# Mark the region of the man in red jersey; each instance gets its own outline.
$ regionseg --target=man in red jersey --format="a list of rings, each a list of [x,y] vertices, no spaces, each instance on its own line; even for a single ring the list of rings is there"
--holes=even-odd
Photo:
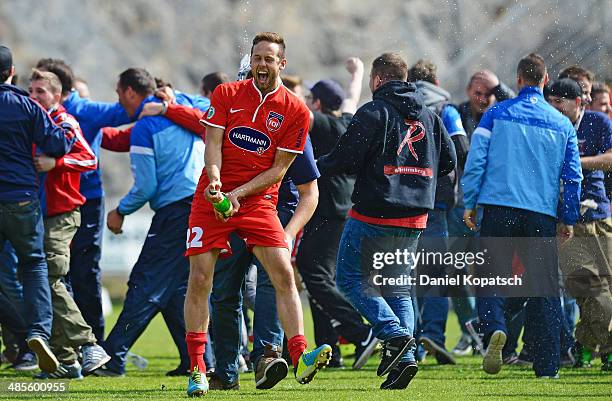
[[[297,381],[303,384],[310,382],[316,373],[329,362],[332,347],[324,345],[309,353],[304,353],[307,345],[304,335],[301,303],[295,286],[288,245],[294,238],[288,238],[279,220],[275,210],[280,182],[297,154],[302,152],[309,126],[309,112],[304,103],[281,84],[280,73],[286,66],[284,39],[276,33],[264,32],[255,35],[251,52],[252,79],[219,85],[212,94],[211,106],[203,123],[207,125],[205,158],[206,174],[202,175],[194,197],[187,240],[187,254],[190,259],[190,273],[185,305],[185,319],[187,331],[187,344],[193,372],[189,380],[188,395],[202,395],[208,390],[203,355],[209,318],[208,299],[211,291],[214,268],[218,256],[230,255],[229,236],[233,231],[240,235],[264,266],[275,288],[278,311],[282,326],[288,337],[288,345]],[[223,200],[222,189],[233,205],[231,217],[225,219],[213,209],[213,203]]]

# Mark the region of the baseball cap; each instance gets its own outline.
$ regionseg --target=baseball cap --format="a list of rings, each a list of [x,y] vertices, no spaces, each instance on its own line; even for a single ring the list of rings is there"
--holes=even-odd
[[[309,89],[314,97],[319,99],[323,106],[331,110],[338,110],[341,106],[346,96],[344,91],[340,84],[329,79],[319,81]]]
[[[13,65],[12,54],[9,48],[5,46],[1,45],[0,46],[0,71],[5,71],[10,69]]]
[[[578,97],[582,97],[583,94],[581,86],[575,81],[569,78],[564,78],[556,81],[552,83],[549,87],[547,91],[546,96],[556,96],[561,98],[570,99],[574,99]]]

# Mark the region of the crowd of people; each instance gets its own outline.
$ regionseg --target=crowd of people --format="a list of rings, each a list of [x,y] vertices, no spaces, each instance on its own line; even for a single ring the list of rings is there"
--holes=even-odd
[[[278,33],[263,32],[254,36],[247,75],[232,83],[226,73],[214,72],[203,77],[199,95],[185,94],[142,68],[129,68],[118,75],[115,104],[92,100],[86,84],[63,59],[42,58],[19,88],[10,48],[0,45],[0,317],[5,358],[16,371],[39,370],[38,379],[77,379],[87,375],[114,377],[125,375],[130,348],[160,311],[179,352],[178,367],[166,375],[188,377],[187,395],[200,396],[211,390],[240,389],[239,373],[253,369],[257,389],[270,389],[287,376],[291,365],[297,382],[307,385],[323,367],[344,368],[339,342],[355,344],[354,369],[361,369],[382,344],[378,369],[382,389],[406,389],[426,355],[440,364],[456,364],[456,357],[482,353],[484,372],[496,375],[504,364],[531,364],[537,378],[558,378],[560,366],[589,367],[598,354],[603,371],[610,371],[612,360],[612,222],[610,211],[612,156],[612,112],[609,88],[581,66],[569,66],[551,80],[542,57],[532,53],[517,62],[517,94],[489,70],[476,71],[468,82],[465,103],[454,104],[431,61],[420,60],[410,67],[399,53],[383,53],[372,62],[369,78],[372,100],[359,107],[365,67],[360,58],[350,57],[345,64],[350,81],[347,88],[328,78],[307,88],[297,76],[286,75],[285,41]],[[367,250],[379,239],[407,251],[462,252],[489,238],[504,239],[494,256],[499,271],[531,273],[549,267],[563,277],[556,292],[507,297],[498,293],[472,294],[467,286],[415,289],[404,283],[390,293],[372,294]],[[106,216],[106,228],[119,236],[125,219],[148,203],[155,212],[139,257],[130,274],[127,293],[116,324],[105,336],[100,265],[105,214],[99,158],[100,149],[129,153],[134,182],[130,190]],[[300,291],[306,291],[314,325],[315,349],[307,351]],[[458,317],[462,336],[449,352],[444,335],[451,306]],[[449,265],[426,265],[429,276],[448,276]],[[525,249],[512,242],[517,237],[538,238]],[[409,275],[415,266],[404,262],[399,269]],[[467,274],[469,266],[452,274]],[[522,330],[523,349],[517,351]],[[249,320],[246,307],[255,311]]]

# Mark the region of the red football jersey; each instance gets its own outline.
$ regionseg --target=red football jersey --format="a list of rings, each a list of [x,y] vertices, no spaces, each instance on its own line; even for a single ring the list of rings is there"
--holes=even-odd
[[[294,94],[281,85],[274,91],[263,96],[252,79],[218,85],[211,98],[211,105],[202,123],[225,130],[222,148],[222,163],[220,175],[223,191],[228,192],[249,181],[264,171],[272,167],[277,149],[294,153],[302,153],[309,127],[310,114],[305,104]],[[268,188],[260,193],[276,203],[280,183]],[[209,182],[206,172],[200,178],[198,191],[203,191]]]

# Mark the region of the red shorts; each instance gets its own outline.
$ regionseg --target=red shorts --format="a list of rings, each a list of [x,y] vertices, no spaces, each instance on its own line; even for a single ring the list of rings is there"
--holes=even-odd
[[[202,196],[195,196],[189,220],[189,227],[187,238],[187,247],[186,256],[197,255],[216,249],[221,249],[220,257],[229,257],[232,253],[230,242],[230,233],[235,232],[245,240],[250,251],[255,246],[289,248],[286,240],[285,233],[280,221],[274,204],[268,201],[252,202],[246,202],[242,204],[237,214],[233,216],[226,222],[221,222],[216,219],[212,205]]]

